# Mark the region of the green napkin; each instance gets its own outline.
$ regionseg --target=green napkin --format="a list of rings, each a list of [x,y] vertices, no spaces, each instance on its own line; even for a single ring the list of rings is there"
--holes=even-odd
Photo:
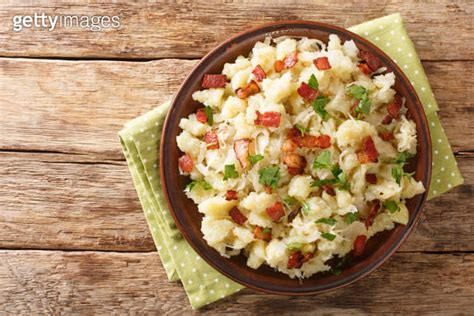
[[[119,133],[122,146],[140,201],[161,260],[170,281],[181,280],[193,308],[198,308],[225,297],[244,288],[220,274],[204,262],[192,249],[182,237],[175,225],[164,200],[160,182],[158,152],[162,125],[171,102],[167,102],[148,113],[129,122]],[[399,14],[394,14],[350,28],[350,30],[363,36],[381,48],[399,64],[412,83],[420,97],[430,124],[433,147],[433,172],[429,198],[439,195],[454,187],[464,183],[445,133],[437,116],[438,107],[423,69],[412,43],[406,32]]]

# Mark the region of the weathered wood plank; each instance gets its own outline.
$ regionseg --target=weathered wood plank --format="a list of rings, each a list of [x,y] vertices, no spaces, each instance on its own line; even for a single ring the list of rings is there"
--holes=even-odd
[[[158,58],[183,57],[194,58],[199,57],[233,34],[269,21],[296,19],[320,21],[347,27],[372,19],[396,12],[400,12],[405,20],[409,33],[416,45],[422,59],[437,60],[474,59],[474,53],[472,41],[472,1],[451,1],[447,0],[432,2],[380,1],[372,0],[352,3],[340,0],[327,2],[299,1],[269,1],[235,2],[215,1],[174,3],[162,2],[152,4],[112,3],[87,3],[82,4],[51,1],[40,4],[13,2],[0,8],[0,56],[84,57],[113,58]],[[52,31],[25,29],[20,32],[13,32],[12,18],[16,15],[34,14],[35,12],[53,15],[119,15],[122,26],[119,30],[111,29],[101,32],[94,32],[78,28],[58,28]]]
[[[88,314],[131,313],[188,314],[191,310],[184,292],[179,283],[169,283],[155,253],[114,253],[39,251],[0,251],[0,304],[4,312],[12,314],[29,313],[84,313]],[[275,310],[284,315],[316,313],[320,314],[401,313],[425,313],[440,314],[471,313],[473,306],[474,254],[446,254],[398,253],[382,267],[363,280],[340,290],[316,296],[294,298],[258,293],[251,290],[246,290],[206,307],[203,311],[212,314],[258,315],[274,314]]]
[[[164,60],[149,62],[47,61],[42,60],[0,58],[0,127],[0,149],[55,151],[71,153],[83,153],[100,156],[104,159],[124,159],[117,138],[117,133],[125,122],[151,109],[172,96],[185,76],[197,61],[177,60]],[[428,75],[440,104],[440,114],[454,151],[473,150],[472,129],[466,128],[474,119],[472,91],[474,80],[472,76],[458,75],[474,70],[474,61],[469,62],[424,62]]]
[[[129,251],[154,251],[154,246],[145,221],[125,162],[107,161],[102,162],[85,155],[34,154],[28,153],[0,153],[0,194],[2,201],[0,208],[0,248],[108,250]],[[474,178],[474,156],[458,156],[459,164],[466,180],[466,184],[428,203],[420,223],[400,250],[404,252],[423,251],[474,251],[474,218],[471,210],[466,205],[472,198],[472,190]]]

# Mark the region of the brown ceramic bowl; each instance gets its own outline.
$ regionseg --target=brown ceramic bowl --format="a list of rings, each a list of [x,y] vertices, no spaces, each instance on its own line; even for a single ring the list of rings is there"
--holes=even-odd
[[[160,162],[161,170],[161,180],[171,213],[181,233],[198,254],[215,269],[237,282],[254,289],[276,294],[295,295],[315,294],[345,286],[365,276],[385,262],[400,246],[419,220],[427,193],[412,198],[406,203],[410,213],[409,223],[405,226],[399,225],[391,231],[379,233],[368,241],[364,255],[351,263],[340,275],[324,274],[317,274],[301,281],[293,279],[263,264],[257,271],[246,266],[246,258],[242,255],[228,259],[223,257],[206,243],[200,230],[202,216],[193,201],[187,198],[183,191],[186,185],[190,181],[188,177],[180,176],[178,169],[178,158],[181,154],[176,143],[176,137],[181,131],[178,125],[181,118],[186,117],[202,105],[192,100],[192,93],[200,89],[203,75],[207,73],[220,73],[225,62],[232,62],[240,55],[248,55],[255,43],[262,40],[269,35],[273,37],[284,36],[317,38],[327,43],[329,34],[337,34],[343,41],[352,39],[360,49],[368,50],[380,58],[383,65],[394,72],[396,76],[395,90],[406,98],[406,105],[417,126],[418,140],[418,153],[410,165],[415,172],[415,178],[422,181],[428,192],[431,173],[431,144],[428,124],[420,101],[406,76],[386,54],[363,38],[345,29],[321,23],[302,21],[286,21],[268,24],[246,31],[231,38],[220,45],[205,56],[191,72],[178,90],[165,122],[162,137]]]

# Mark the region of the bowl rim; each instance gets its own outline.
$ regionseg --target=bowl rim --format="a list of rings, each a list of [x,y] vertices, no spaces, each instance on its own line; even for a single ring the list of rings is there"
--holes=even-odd
[[[423,141],[427,143],[427,158],[424,162],[424,177],[422,181],[425,187],[425,191],[421,199],[413,210],[414,216],[406,226],[405,230],[398,239],[393,242],[382,256],[362,269],[330,284],[330,286],[315,290],[298,292],[274,290],[267,287],[261,287],[238,278],[216,264],[194,244],[173,208],[168,192],[168,184],[166,180],[164,169],[165,165],[164,152],[165,142],[160,142],[160,179],[166,201],[174,222],[188,243],[198,255],[213,268],[235,282],[255,290],[271,294],[297,296],[302,296],[318,294],[338,289],[349,285],[365,277],[377,269],[389,259],[401,246],[411,233],[419,221],[427,199],[431,180],[432,168],[432,145],[429,126],[425,111],[417,93],[410,81],[398,65],[385,52],[365,38],[346,29],[327,23],[303,20],[282,20],[261,24],[238,33],[228,38],[203,56],[187,75],[174,95],[170,108],[163,123],[162,138],[166,133],[169,127],[173,109],[181,92],[192,78],[192,74],[220,50],[238,39],[267,28],[276,27],[284,28],[293,25],[301,27],[309,26],[326,29],[330,29],[347,35],[365,44],[379,55],[392,62],[391,66],[397,68],[398,72],[397,77],[401,76],[400,80],[406,83],[415,101],[416,106],[420,111],[422,125],[420,128],[425,130],[427,137]]]

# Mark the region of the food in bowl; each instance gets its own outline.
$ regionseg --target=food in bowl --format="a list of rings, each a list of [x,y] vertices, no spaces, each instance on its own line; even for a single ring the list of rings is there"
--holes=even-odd
[[[403,169],[408,158],[416,155],[417,147],[416,127],[404,105],[404,99],[393,88],[396,78],[372,53],[359,50],[352,40],[342,43],[337,35],[330,35],[327,45],[318,39],[268,38],[255,44],[249,56],[240,56],[232,63],[225,64],[221,74],[205,74],[202,83],[203,90],[193,93],[193,99],[204,106],[180,121],[181,132],[177,138],[178,147],[183,153],[178,162],[180,173],[192,178],[185,190],[187,197],[193,200],[202,216],[201,230],[207,243],[225,257],[245,253],[248,267],[256,269],[265,264],[291,277],[306,278],[318,273],[331,270],[330,259],[363,255],[366,241],[379,232],[393,229],[396,224],[406,225],[409,219],[406,200],[424,192],[424,185]]]

